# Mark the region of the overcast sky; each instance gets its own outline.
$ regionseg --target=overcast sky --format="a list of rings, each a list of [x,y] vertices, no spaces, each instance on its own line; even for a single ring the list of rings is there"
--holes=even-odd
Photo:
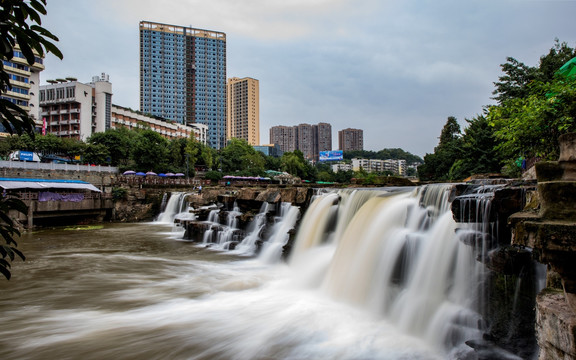
[[[576,46],[576,0],[251,0],[48,0],[48,14],[42,24],[60,38],[58,45],[65,55],[62,61],[50,55],[45,61],[46,69],[41,75],[42,84],[53,78],[76,77],[81,82],[89,82],[93,76],[103,72],[109,74],[113,90],[113,104],[139,110],[139,21],[143,20],[225,32],[227,36],[227,77],[256,77],[260,82],[260,143],[269,143],[270,126],[325,122],[332,124],[333,148],[338,149],[337,132],[348,127],[363,129],[365,149],[401,148],[419,156],[432,153],[448,115],[457,117],[462,127],[491,102],[493,83],[501,74],[500,66],[509,55],[531,66],[537,66],[540,57],[549,51],[556,38],[572,47]]]

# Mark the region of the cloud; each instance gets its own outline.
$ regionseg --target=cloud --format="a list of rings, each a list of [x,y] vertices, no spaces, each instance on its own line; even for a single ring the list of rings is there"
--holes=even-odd
[[[364,129],[366,149],[377,150],[388,147],[401,147],[420,156],[432,151],[447,117],[454,115],[465,125],[464,119],[480,114],[483,106],[491,102],[492,83],[500,74],[500,65],[509,55],[532,66],[551,48],[556,37],[574,47],[576,43],[573,15],[576,11],[576,1],[530,1],[508,0],[459,1],[453,0],[209,0],[169,0],[161,1],[139,0],[49,0],[45,26],[61,38],[60,46],[64,53],[64,60],[47,59],[42,78],[73,76],[85,82],[101,72],[109,73],[113,85],[114,103],[138,109],[139,87],[139,21],[144,20],[227,32],[228,76],[252,77],[260,80],[261,142],[268,142],[269,126],[324,122],[331,122],[335,141],[338,129],[356,127]]]

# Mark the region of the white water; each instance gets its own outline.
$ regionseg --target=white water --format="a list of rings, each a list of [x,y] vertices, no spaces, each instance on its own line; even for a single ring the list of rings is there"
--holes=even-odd
[[[70,240],[82,235],[61,233],[30,241],[35,246],[46,242],[47,247],[37,250],[42,261],[26,262],[30,273],[46,274],[45,280],[0,292],[0,356],[4,359],[104,359],[327,359],[378,359],[397,360],[460,359],[468,350],[462,342],[479,336],[475,286],[482,276],[470,248],[459,241],[455,224],[448,209],[448,188],[433,185],[424,191],[411,189],[395,193],[377,190],[342,191],[320,195],[302,218],[293,253],[288,263],[280,261],[281,248],[287,240],[287,233],[298,217],[297,208],[287,207],[272,236],[259,258],[244,260],[226,257],[229,252],[215,253],[183,241],[166,241],[162,232],[154,232],[168,224],[134,225],[130,228],[105,230],[81,241]],[[66,244],[55,246],[50,241]]]
[[[456,359],[471,351],[463,341],[481,338],[482,330],[478,326],[482,321],[477,312],[479,304],[477,287],[484,275],[482,266],[475,259],[472,247],[464,245],[459,236],[469,232],[486,231],[486,224],[463,225],[458,233],[449,206],[450,186],[437,185],[391,193],[384,190],[360,190],[332,192],[319,195],[309,207],[301,222],[287,267],[281,261],[282,249],[289,239],[288,231],[293,228],[300,215],[299,209],[283,203],[281,215],[259,256],[248,268],[263,269],[275,279],[262,280],[261,275],[238,276],[230,285],[235,288],[252,290],[235,297],[233,309],[245,300],[254,307],[250,311],[256,319],[263,316],[267,320],[261,323],[253,319],[242,325],[231,321],[218,330],[224,337],[231,330],[242,344],[242,351],[234,345],[240,359],[256,357],[258,346],[267,347],[262,340],[254,341],[239,334],[248,328],[259,332],[286,334],[284,327],[292,328],[300,334],[304,332],[300,325],[309,322],[310,310],[323,314],[311,328],[310,336],[325,335],[337,350],[327,357],[317,354],[319,358],[381,358],[382,354],[391,359],[439,357]],[[261,209],[245,239],[237,246],[236,254],[253,254],[268,208]],[[371,346],[364,357],[357,357],[334,343],[349,340],[352,348],[365,336],[374,344],[383,341],[386,345],[383,353]],[[239,213],[236,209],[229,213],[224,230],[218,232],[216,249],[224,249],[236,227],[235,218]],[[299,358],[299,351],[311,351],[300,337],[289,358]],[[334,322],[328,319],[328,314],[316,306],[342,312],[348,320],[332,315]],[[278,318],[288,309],[294,309],[302,318],[295,314],[283,319]],[[364,328],[365,335],[352,336],[349,329]],[[403,340],[396,341],[391,339],[413,339],[413,344],[396,348]],[[205,243],[212,242],[213,229],[205,233]],[[333,326],[344,326],[342,335],[333,333]],[[215,222],[218,214],[215,210],[208,219]],[[377,327],[383,332],[382,339],[373,332]],[[281,328],[269,328],[269,319],[272,323]],[[399,355],[388,355],[389,348]],[[262,301],[273,307],[268,310]],[[372,357],[371,352],[379,355]]]
[[[186,197],[189,193],[179,192],[172,192],[166,204],[163,212],[159,214],[156,221],[159,223],[173,224],[176,217],[177,218],[193,218],[193,215],[188,212],[188,204],[186,201]]]

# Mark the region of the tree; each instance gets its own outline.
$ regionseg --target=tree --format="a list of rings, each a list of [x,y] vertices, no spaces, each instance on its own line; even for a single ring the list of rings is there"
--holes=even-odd
[[[90,164],[97,164],[101,165],[104,164],[108,165],[111,158],[109,150],[105,145],[99,144],[91,144],[86,147],[84,154],[84,161]]]
[[[475,174],[500,172],[501,166],[500,154],[496,150],[497,143],[493,128],[489,124],[485,116],[480,115],[470,120],[466,120],[468,124],[461,139],[460,155],[449,170],[449,180],[461,180]]]
[[[9,75],[4,68],[4,62],[12,59],[14,55],[14,48],[17,42],[27,62],[31,65],[35,63],[35,56],[43,56],[49,51],[62,60],[62,54],[52,41],[58,41],[57,37],[41,26],[41,15],[46,15],[46,0],[30,0],[26,2],[19,0],[2,0],[0,11],[0,34],[2,45],[0,52],[1,59],[0,64],[0,91],[4,92],[11,88]],[[3,239],[5,244],[0,246],[0,272],[9,280],[11,276],[10,269],[10,261],[14,260],[17,254],[23,261],[26,257],[16,249],[17,243],[12,236],[20,234],[9,215],[10,210],[26,213],[27,209],[23,202],[16,198],[0,195],[0,235]],[[34,122],[23,109],[6,99],[0,98],[0,121],[9,133],[22,133],[26,132],[33,136]]]
[[[454,116],[449,116],[441,132],[439,144],[434,150],[434,154],[426,154],[424,158],[424,163],[418,167],[418,172],[421,180],[432,181],[442,181],[450,179],[450,170],[454,164],[461,157],[461,147],[462,143],[460,126]]]
[[[576,50],[569,47],[564,43],[560,44],[557,39],[555,45],[547,55],[541,57],[539,68],[532,70],[533,80],[520,86],[519,90],[501,99],[498,104],[488,107],[487,119],[494,129],[496,138],[499,142],[497,149],[509,163],[520,157],[538,157],[551,160],[557,159],[559,150],[558,137],[562,134],[569,132],[576,131],[576,79],[555,75],[559,68],[569,59],[576,56]]]
[[[138,133],[135,139],[133,146],[132,157],[136,165],[136,169],[142,171],[147,171],[151,170],[157,172],[164,171],[167,165],[167,144],[168,146],[167,140],[155,131],[147,129]]]
[[[285,152],[281,159],[282,166],[282,170],[287,172],[292,175],[299,177],[304,180],[315,181],[317,171],[304,157],[303,153],[299,150],[295,150],[294,152]]]
[[[253,176],[260,175],[264,175],[265,168],[264,170],[265,161],[251,145],[246,140],[242,139],[233,138],[228,143],[226,147],[220,151],[220,155],[222,170],[223,173],[240,173]]]
[[[15,45],[19,47],[28,64],[34,64],[37,56],[42,57],[49,52],[62,59],[62,54],[52,41],[58,41],[57,37],[41,26],[41,15],[46,15],[46,0],[31,0],[27,2],[20,0],[3,0],[0,9],[0,31],[2,46],[0,52],[3,61],[0,62],[0,90],[4,92],[11,88],[9,75],[4,69],[3,60],[9,61],[13,58]],[[0,102],[0,121],[10,134],[27,132],[33,134],[35,124],[26,111],[10,101],[2,98]]]
[[[110,160],[110,165],[113,166],[127,165],[130,158],[130,150],[133,146],[134,140],[137,134],[135,131],[132,131],[125,128],[120,128],[116,129],[109,129],[104,132],[95,133],[90,136],[87,141],[89,144],[96,145],[104,145],[109,150]]]

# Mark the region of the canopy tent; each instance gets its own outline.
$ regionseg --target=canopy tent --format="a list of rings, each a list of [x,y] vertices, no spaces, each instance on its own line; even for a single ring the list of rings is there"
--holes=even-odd
[[[50,189],[63,189],[86,190],[97,192],[102,192],[99,189],[90,183],[78,180],[69,180],[47,179],[17,178],[0,178],[0,188],[7,190],[30,189],[37,189],[41,190]]]
[[[567,77],[576,77],[576,57],[570,60],[563,65],[556,73],[556,74],[561,75]]]

